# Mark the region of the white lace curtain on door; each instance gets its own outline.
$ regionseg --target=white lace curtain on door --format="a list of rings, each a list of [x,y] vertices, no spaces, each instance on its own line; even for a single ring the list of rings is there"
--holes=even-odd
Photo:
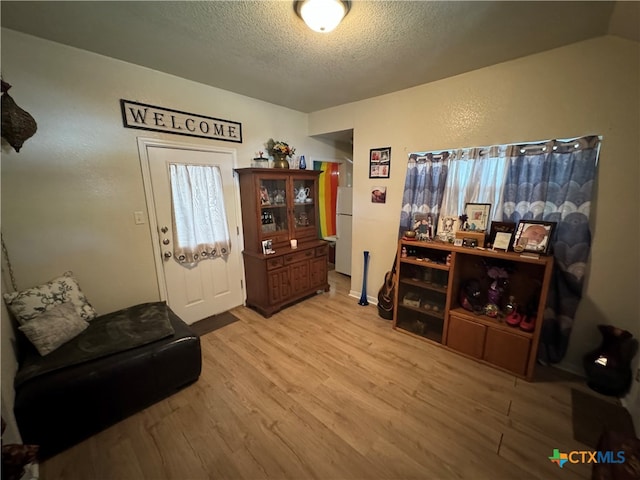
[[[195,266],[199,261],[228,255],[231,248],[230,238],[224,203],[221,173],[217,166],[170,164],[170,170],[174,251],[174,258],[181,264],[187,267]]]

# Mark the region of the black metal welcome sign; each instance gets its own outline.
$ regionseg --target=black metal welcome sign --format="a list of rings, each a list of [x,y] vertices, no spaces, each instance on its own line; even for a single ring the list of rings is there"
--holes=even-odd
[[[121,99],[120,101],[124,127],[144,130],[157,131],[167,133],[205,138],[231,142],[242,143],[242,128],[241,123],[179,111]]]

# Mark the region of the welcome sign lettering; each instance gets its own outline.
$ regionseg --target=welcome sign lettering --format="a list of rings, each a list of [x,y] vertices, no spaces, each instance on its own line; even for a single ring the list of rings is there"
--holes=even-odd
[[[242,128],[241,123],[159,107],[127,100],[120,99],[124,127],[197,137],[238,143],[242,143]]]

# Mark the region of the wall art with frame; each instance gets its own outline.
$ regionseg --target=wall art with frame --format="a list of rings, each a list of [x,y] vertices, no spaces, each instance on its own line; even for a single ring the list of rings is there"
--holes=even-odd
[[[374,148],[370,150],[370,165],[369,178],[389,178],[390,174],[391,147]]]

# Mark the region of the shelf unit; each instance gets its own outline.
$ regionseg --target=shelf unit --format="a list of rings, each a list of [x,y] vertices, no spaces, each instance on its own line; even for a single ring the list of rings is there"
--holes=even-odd
[[[543,256],[536,258],[515,253],[472,248],[456,247],[451,244],[434,241],[426,242],[401,239],[399,243],[396,269],[398,277],[394,307],[393,328],[441,345],[458,353],[529,380],[533,378],[537,350],[553,263],[553,257]],[[532,333],[505,324],[503,315],[493,317],[467,310],[460,305],[460,288],[466,280],[475,279],[481,284],[483,292],[487,290],[491,281],[486,274],[486,264],[502,266],[509,270],[509,287],[504,297],[513,296],[518,304],[525,305],[535,313],[535,327]],[[403,257],[403,248],[408,254]]]

